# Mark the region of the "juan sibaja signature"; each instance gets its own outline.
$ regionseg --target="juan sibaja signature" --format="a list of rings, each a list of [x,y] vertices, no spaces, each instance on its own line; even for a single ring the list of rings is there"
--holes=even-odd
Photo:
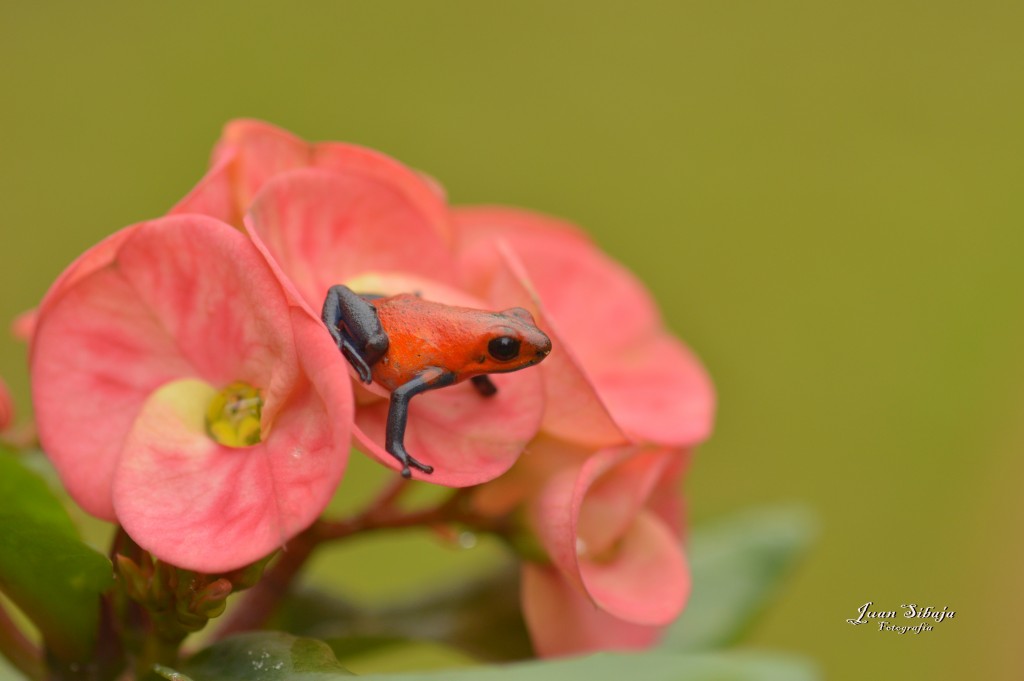
[[[934,627],[926,620],[933,620],[938,623],[955,617],[956,612],[945,606],[939,609],[928,606],[922,608],[914,603],[900,605],[903,610],[902,617],[908,619],[917,619],[922,621],[915,625],[900,625],[893,622],[899,616],[896,610],[869,610],[874,603],[869,601],[857,609],[857,617],[845,620],[852,625],[868,624],[870,620],[878,620],[879,631],[894,631],[903,635],[908,632],[919,633],[923,631],[931,631]]]

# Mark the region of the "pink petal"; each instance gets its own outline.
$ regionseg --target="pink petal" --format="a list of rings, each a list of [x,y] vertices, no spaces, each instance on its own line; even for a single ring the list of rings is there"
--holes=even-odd
[[[231,148],[220,155],[197,185],[167,213],[171,215],[194,214],[206,215],[241,228],[244,208],[236,191],[235,184],[235,161],[238,154],[237,150]]]
[[[241,228],[244,213],[261,187],[276,174],[308,165],[311,155],[308,144],[285,130],[258,120],[238,119],[227,123],[214,150],[210,169],[200,181],[169,213],[173,215],[193,213],[207,215]]]
[[[664,331],[659,315],[649,294],[630,272],[603,254],[569,225],[541,216],[514,210],[472,209],[455,212],[460,262],[473,284],[490,297],[508,297],[510,286],[498,263],[503,256],[525,288],[533,291],[546,326],[572,354],[575,370],[558,365],[553,355],[545,367],[547,372],[557,372],[548,385],[551,404],[575,406],[571,398],[584,399],[589,387],[620,428],[634,441],[680,446],[696,444],[711,434],[715,401],[712,384],[699,360],[681,343]],[[572,437],[571,431],[592,432],[592,428],[574,424],[571,415],[549,415],[544,428],[555,427],[563,437]],[[599,305],[582,305],[580,301],[599,299]],[[565,395],[550,394],[560,388]]]
[[[459,237],[459,260],[464,271],[493,270],[496,256],[487,252],[498,241],[504,241],[525,265],[525,271],[551,318],[559,327],[567,341],[586,366],[594,359],[609,361],[619,349],[629,348],[639,338],[651,333],[660,324],[659,315],[650,296],[633,274],[604,254],[571,225],[548,217],[519,210],[490,208],[454,211],[454,218]]]
[[[415,208],[416,212],[425,217],[426,221],[448,247],[453,243],[454,235],[443,186],[433,177],[413,170],[396,160],[375,150],[351,144],[327,142],[313,145],[312,158],[313,166],[342,176],[371,178],[402,195],[404,201]]]
[[[521,263],[516,256],[500,242],[492,246],[501,256],[493,264],[494,269],[486,294],[495,306],[503,308],[518,306],[530,310],[539,326],[552,340],[552,353],[540,367],[544,380],[546,406],[542,427],[543,431],[567,441],[595,448],[611,447],[625,444],[627,439],[594,387],[570,344],[565,341],[560,329],[538,297]]]
[[[299,170],[277,177],[266,186],[253,205],[246,224],[253,238],[268,254],[313,310],[319,310],[329,287],[367,272],[396,271],[451,283],[454,267],[453,260],[430,217],[395,187],[375,177],[333,174],[318,170]]]
[[[205,408],[216,389],[199,381],[188,379],[166,385],[150,397],[133,427],[118,468],[114,491],[117,514],[129,535],[155,556],[177,566],[208,573],[225,572],[252,563],[278,548],[314,521],[328,502],[344,470],[347,452],[344,422],[331,427],[332,417],[314,386],[305,380],[292,387],[288,406],[280,411],[265,442],[246,448],[230,448],[215,443],[205,432]]]
[[[282,373],[285,365],[280,358],[294,353],[288,308],[280,285],[261,256],[246,237],[226,224],[206,217],[191,215],[165,218],[146,224],[142,233],[125,243],[118,254],[117,270],[172,340],[179,354],[188,361],[193,373],[220,387],[236,380],[273,389],[267,380],[272,374],[285,384],[292,378]],[[264,397],[272,414],[277,405],[273,391]]]
[[[415,458],[434,467],[434,473],[427,475],[414,471],[415,478],[438,484],[455,487],[470,486],[491,480],[509,469],[539,428],[543,407],[541,380],[536,370],[528,370],[491,377],[499,391],[495,396],[482,398],[468,382],[426,393],[411,400],[405,440],[406,449]],[[355,436],[358,447],[395,470],[400,468],[395,459],[383,450],[388,403],[382,401],[357,409]]]
[[[495,206],[452,207],[451,214],[456,236],[456,250],[459,255],[461,279],[464,286],[482,296],[486,290],[498,264],[499,255],[492,246],[499,241],[509,243],[514,249],[562,251],[566,250],[593,249],[594,245],[585,233],[570,223],[554,218],[514,208]]]
[[[617,534],[609,538],[596,536],[580,537],[579,524],[585,501],[593,485],[599,478],[639,453],[635,447],[621,447],[601,450],[575,465],[562,468],[551,475],[531,504],[530,513],[533,527],[554,564],[573,580],[582,585],[578,578],[581,548],[580,539],[600,542],[602,551],[617,538]],[[630,493],[624,497],[629,503],[617,505],[616,512],[635,512],[639,505],[634,500],[639,494]],[[610,498],[600,488],[595,498],[602,507],[619,500],[614,495]],[[617,520],[616,526],[620,532],[633,520],[631,515]],[[642,469],[629,476],[628,481],[633,484],[642,479],[638,474]],[[610,490],[621,495],[623,491],[621,487]],[[585,525],[594,525],[590,520]]]
[[[58,297],[60,293],[80,280],[110,264],[121,246],[133,233],[137,226],[132,226],[113,233],[86,251],[72,262],[58,277],[48,290],[38,308],[24,312],[15,320],[13,328],[16,336],[30,342],[35,332],[39,316],[51,300]]]
[[[591,457],[583,466],[578,484],[585,486],[583,502],[579,506],[575,532],[590,555],[597,556],[606,553],[622,538],[663,478],[667,469],[678,456],[676,452],[669,450],[646,450],[621,449],[602,451]]]
[[[33,401],[41,444],[53,462],[71,496],[90,514],[108,520],[115,520],[110,486],[125,437],[147,396],[159,386],[175,378],[192,374],[192,369],[159,322],[143,304],[130,284],[114,268],[104,268],[86,277],[52,297],[40,319],[33,341],[31,360]]]
[[[646,507],[667,526],[674,536],[683,539],[682,543],[685,547],[685,536],[686,524],[685,520],[686,508],[681,482],[683,473],[688,469],[693,451],[684,449],[673,451],[661,476],[647,500]]]
[[[574,357],[570,348],[543,313],[539,312],[535,315],[541,327],[551,338],[554,349],[541,368],[544,380],[546,399],[549,407],[544,414],[542,429],[546,432],[571,442],[575,442],[595,448],[623,445],[628,439]]]
[[[639,625],[619,619],[598,608],[589,598],[570,583],[556,570],[548,566],[523,563],[521,597],[524,614],[536,653],[542,658],[611,650],[641,650],[653,646],[662,631],[661,627]]]
[[[639,512],[621,540],[610,560],[582,561],[580,566],[581,576],[587,592],[594,602],[611,615],[633,623],[647,625],[666,625],[672,622],[682,610],[690,591],[690,576],[678,539],[662,521],[649,512]]]
[[[665,624],[679,613],[689,590],[689,578],[679,543],[670,526],[644,508],[665,473],[675,470],[672,464],[676,454],[670,450],[604,449],[577,467],[564,469],[551,477],[530,508],[532,524],[551,559],[568,581],[587,593],[601,607],[619,618],[646,625]]]
[[[310,145],[286,130],[259,120],[247,119],[236,119],[226,125],[214,152],[212,166],[215,170],[224,159],[229,159],[232,166],[231,180],[239,214],[243,214],[266,183],[276,175],[309,165],[312,157]]]
[[[528,444],[512,469],[494,480],[475,489],[472,496],[472,508],[477,512],[490,517],[503,516],[511,513],[544,488],[547,483],[561,471],[570,468],[577,470],[593,453],[590,449],[574,445],[541,432]]]
[[[675,446],[690,446],[705,440],[711,433],[715,410],[714,388],[703,366],[687,347],[668,334],[662,333],[647,341],[641,342],[632,350],[618,353],[615,362],[605,362],[592,368],[590,375],[598,392],[619,425],[634,441],[651,442]]]

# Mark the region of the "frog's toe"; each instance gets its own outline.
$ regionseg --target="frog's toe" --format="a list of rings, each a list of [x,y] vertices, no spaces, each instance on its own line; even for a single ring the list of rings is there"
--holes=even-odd
[[[405,471],[409,470],[409,465],[421,471],[426,474],[432,474],[433,470],[434,470],[432,466],[423,463],[410,456],[409,455],[406,467],[403,471],[403,475],[405,475]]]

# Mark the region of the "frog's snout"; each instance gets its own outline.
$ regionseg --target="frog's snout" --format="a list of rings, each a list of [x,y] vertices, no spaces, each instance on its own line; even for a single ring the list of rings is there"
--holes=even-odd
[[[541,334],[542,338],[535,346],[536,347],[535,356],[535,363],[539,362],[549,355],[552,349],[552,344],[550,338],[545,334]]]

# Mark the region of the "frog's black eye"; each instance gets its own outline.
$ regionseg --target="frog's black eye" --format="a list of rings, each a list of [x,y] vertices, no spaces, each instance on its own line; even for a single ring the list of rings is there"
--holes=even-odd
[[[488,345],[488,353],[495,359],[499,361],[508,361],[514,359],[518,356],[520,349],[520,341],[515,338],[507,336],[501,336],[491,340]]]

